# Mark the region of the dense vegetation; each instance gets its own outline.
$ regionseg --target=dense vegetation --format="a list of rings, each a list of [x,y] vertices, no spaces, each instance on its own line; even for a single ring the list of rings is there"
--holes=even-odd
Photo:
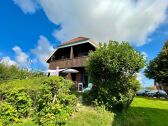
[[[168,126],[168,102],[167,100],[159,99],[147,98],[139,97],[135,97],[134,100],[128,110],[122,113],[110,113],[104,110],[105,111],[101,111],[93,108],[87,107],[81,107],[80,112],[73,115],[72,119],[68,121],[67,126]]]
[[[103,105],[109,110],[114,110],[121,111],[125,109],[129,106],[132,101],[134,96],[135,96],[135,92],[138,88],[139,87],[139,83],[136,79],[136,73],[145,66],[143,55],[139,52],[135,51],[132,46],[125,42],[119,43],[115,41],[110,41],[108,45],[104,44],[99,47],[96,51],[90,53],[88,62],[87,63],[87,70],[91,77],[91,81],[92,81],[94,85],[88,97],[90,97],[90,100],[96,100],[96,104]]]
[[[166,41],[163,47],[160,52],[157,56],[157,57],[150,61],[149,66],[148,64],[146,71],[145,69],[145,74],[148,78],[153,79],[157,82],[158,82],[158,84],[162,85],[162,86],[168,93],[168,82],[167,84],[168,80],[168,41]]]
[[[0,63],[0,83],[11,80],[18,79],[24,79],[29,78],[42,76],[43,74],[40,72],[31,72],[25,69],[22,69],[16,66],[17,65],[9,66],[8,66],[2,63]]]
[[[139,52],[135,51],[129,44],[124,42],[120,43],[112,41],[107,45],[105,44],[100,46],[96,51],[89,54],[89,59],[87,63],[87,70],[91,77],[91,81],[94,85],[91,91],[83,94],[83,99],[84,103],[92,103],[96,106],[83,106],[77,107],[77,98],[72,91],[73,87],[73,83],[60,77],[44,77],[41,73],[29,72],[26,70],[20,69],[15,66],[6,66],[0,63],[0,126],[37,126],[41,125],[46,126],[60,126],[64,125],[69,126],[93,126],[97,125],[106,126],[110,125],[117,126],[131,126],[129,125],[138,126],[158,125],[167,126],[167,121],[168,101],[148,98],[136,98],[133,100],[134,96],[140,85],[136,78],[136,73],[145,66],[143,55]],[[131,104],[131,107],[126,111],[124,111]],[[80,97],[81,93],[76,93]],[[106,111],[108,110],[113,112]]]
[[[122,113],[118,113],[114,114],[102,109],[93,108],[89,106],[80,106],[78,112],[73,113],[73,114],[67,122],[66,126],[167,126],[168,124],[168,113],[168,101],[166,100],[161,99],[145,98],[139,97],[135,97],[134,100],[131,105],[127,111]],[[37,125],[29,119],[25,119],[24,118],[23,123],[12,124],[11,126],[39,126]]]
[[[76,96],[71,94],[70,89],[72,87],[73,83],[70,81],[66,80],[61,77],[50,77],[48,78],[42,77],[40,78],[36,78],[20,80],[16,80],[5,82],[0,84],[0,125],[6,126],[12,123],[21,123],[22,120],[26,118],[30,118],[37,124],[47,126],[45,125],[56,126],[60,126],[65,124],[69,117],[75,109],[76,104],[77,100]]]

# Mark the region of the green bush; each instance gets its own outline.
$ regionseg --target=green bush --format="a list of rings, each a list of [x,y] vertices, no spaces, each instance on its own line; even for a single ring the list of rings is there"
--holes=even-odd
[[[36,124],[31,120],[32,119],[27,118],[20,121],[22,122],[19,123],[13,123],[10,125],[8,126],[40,126]],[[0,126],[1,126],[1,125],[0,124]]]
[[[4,64],[0,63],[0,83],[2,83],[10,80],[19,79],[24,79],[28,78],[39,77],[44,76],[43,73],[34,71],[33,72],[31,71],[25,70],[27,69],[22,69],[14,65],[12,66],[8,66]]]
[[[2,104],[1,107],[0,111],[1,117],[0,115],[0,120],[2,120],[2,124],[6,126],[6,124],[10,124],[11,123],[16,122],[16,123],[20,121],[20,119],[30,117],[28,116],[32,116],[34,109],[37,105],[36,103],[37,99],[35,99],[36,97],[37,91],[38,93],[41,88],[41,86],[42,78],[34,78],[34,79],[16,80],[5,82],[0,84],[0,95]],[[5,107],[7,109],[4,111]],[[16,116],[13,116],[14,114]],[[6,112],[8,111],[9,113]],[[45,79],[44,77],[43,79]],[[12,113],[13,115],[11,115]]]
[[[4,125],[5,126],[11,123],[15,122],[19,122],[18,114],[16,108],[15,108],[10,104],[6,102],[2,102],[4,103],[0,103],[0,125]]]
[[[114,41],[110,41],[108,45],[105,44],[100,46],[96,51],[92,52],[89,54],[89,58],[87,64],[87,68],[89,75],[90,73],[92,84],[93,82],[93,87],[91,91],[88,95],[89,99],[91,98],[91,101],[97,100],[98,104],[101,105],[105,105],[108,110],[112,110],[121,111],[127,108],[130,104],[135,94],[135,92],[138,88],[139,86],[139,82],[135,80],[136,76],[136,73],[145,66],[143,55],[139,52],[135,51],[129,44],[125,42],[119,43]]]
[[[15,90],[11,91],[5,94],[5,98],[6,97],[5,101],[12,104],[13,107],[14,105],[15,109],[16,107],[17,113],[19,116],[20,117],[26,117],[24,118],[28,117],[28,114],[31,110],[32,104],[32,100],[29,94],[27,94],[26,90]]]
[[[76,96],[71,94],[70,89],[73,85],[74,84],[70,81],[66,80],[61,77],[50,77],[47,79],[42,83],[42,87],[43,87],[40,95],[39,95],[40,97],[38,101],[38,105],[36,114],[34,118],[34,119],[38,124],[43,125],[49,125],[49,124],[54,126],[57,125],[64,125],[66,122],[68,118],[72,113],[74,110],[77,103],[77,99]]]
[[[61,77],[40,77],[42,78],[37,78],[21,80],[15,80],[0,84],[0,90],[1,102],[2,102],[0,106],[0,122],[2,119],[2,124],[5,126],[11,123],[16,122],[16,123],[20,121],[24,118],[33,118],[36,123],[42,125],[60,125],[65,124],[67,120],[74,110],[77,103],[77,99],[76,96],[71,94],[70,88],[72,87],[73,83],[70,81],[66,80]]]

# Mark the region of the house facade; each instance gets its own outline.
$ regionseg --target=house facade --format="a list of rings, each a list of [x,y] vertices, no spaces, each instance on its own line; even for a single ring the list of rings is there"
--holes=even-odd
[[[90,51],[95,51],[97,47],[98,49],[98,44],[94,41],[90,40],[89,38],[83,37],[79,37],[63,43],[56,48],[52,54],[47,60],[47,62],[49,65],[49,70],[56,70],[57,68],[62,69],[74,69],[78,71],[78,73],[70,73],[66,75],[66,78],[76,82],[79,83],[83,83],[83,86],[86,87],[88,83],[88,75],[85,68],[87,59],[88,59],[88,55]]]

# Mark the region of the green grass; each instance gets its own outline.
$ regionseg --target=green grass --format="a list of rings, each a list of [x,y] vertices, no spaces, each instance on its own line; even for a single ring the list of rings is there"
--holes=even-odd
[[[149,98],[136,97],[133,102],[131,106],[128,110],[127,112],[121,114],[117,114],[114,119],[113,126],[168,126],[168,101],[166,100],[157,99]]]
[[[168,102],[167,100],[148,98],[136,97],[133,102],[131,106],[127,111],[122,113],[123,114],[115,114],[115,115],[109,112],[105,111],[98,111],[91,107],[83,106],[79,109],[79,112],[77,112],[73,115],[69,121],[66,126],[168,126]]]
[[[67,123],[66,126],[168,126],[168,102],[167,100],[148,98],[136,97],[133,102],[130,108],[125,112],[121,114],[114,114],[109,112],[102,109],[98,109],[98,110],[92,107],[80,105],[82,106],[79,107],[79,111],[74,113]],[[29,119],[30,120],[26,120],[23,124],[17,124],[11,126],[37,126]]]
[[[79,109],[79,111],[75,113],[74,114],[71,118],[66,125],[67,126],[111,126],[114,116],[115,115],[103,109],[101,109],[95,110],[95,108],[86,106],[81,106]]]
[[[24,119],[23,118],[22,123],[15,123],[8,126],[39,126],[37,125],[30,119]]]

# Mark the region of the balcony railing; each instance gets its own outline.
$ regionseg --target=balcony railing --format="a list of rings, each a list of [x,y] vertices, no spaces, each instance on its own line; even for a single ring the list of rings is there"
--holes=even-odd
[[[78,67],[84,67],[87,59],[87,56],[83,57],[78,57],[71,59],[66,59],[58,60],[50,62],[49,67],[49,69],[56,69],[57,65],[59,68],[63,68]]]

